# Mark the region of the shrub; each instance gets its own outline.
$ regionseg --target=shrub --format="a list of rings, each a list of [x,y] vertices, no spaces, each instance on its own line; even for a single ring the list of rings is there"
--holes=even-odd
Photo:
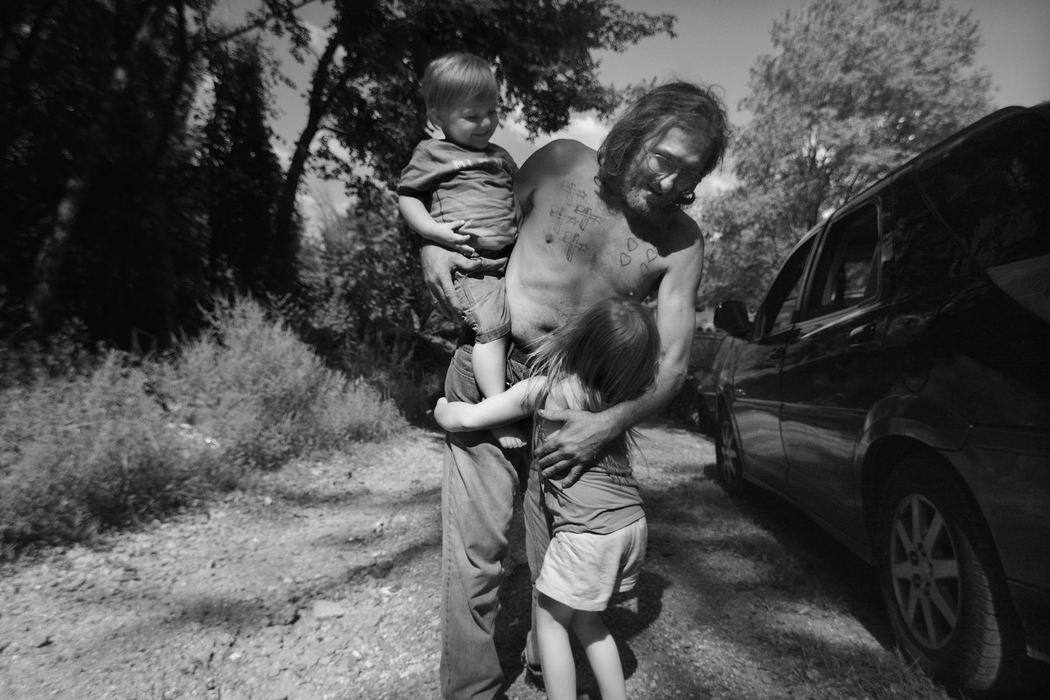
[[[224,458],[234,467],[272,469],[305,452],[348,448],[354,441],[381,439],[406,426],[399,411],[368,384],[347,380],[345,376],[324,366],[320,359],[279,319],[271,319],[259,303],[241,298],[231,303],[220,303],[210,316],[210,332],[185,345],[159,382],[165,395],[173,398],[173,409],[179,419],[219,441]]]
[[[17,385],[24,385],[49,378],[57,378],[89,372],[98,366],[100,352],[92,353],[87,331],[82,323],[74,319],[66,322],[47,338],[42,340],[34,337],[24,328],[8,337],[0,345],[0,390]]]
[[[174,429],[161,407],[142,390],[147,375],[129,364],[127,356],[109,351],[94,371],[59,378],[49,377],[5,389],[0,395],[3,411],[0,415],[0,542],[17,547],[32,542],[59,543],[91,539],[101,528],[148,518],[182,504],[192,497],[215,455],[205,444],[196,444]]]
[[[279,320],[269,319],[260,304],[244,299],[218,305],[210,319],[210,332],[184,344],[168,362],[138,359],[113,351],[61,371],[69,362],[32,351],[27,364],[13,354],[6,356],[3,367],[19,369],[20,377],[0,384],[0,556],[33,543],[61,544],[89,540],[103,529],[158,516],[215,490],[236,486],[249,469],[273,469],[308,452],[350,448],[355,441],[381,439],[405,427],[405,420],[391,402],[363,380],[352,381],[328,367]]]
[[[443,395],[445,373],[450,353],[448,349],[431,342],[420,335],[407,342],[393,347],[379,343],[348,341],[338,348],[329,350],[329,360],[337,367],[376,388],[395,405],[409,422],[416,425],[428,425],[433,422],[429,414],[437,398]]]

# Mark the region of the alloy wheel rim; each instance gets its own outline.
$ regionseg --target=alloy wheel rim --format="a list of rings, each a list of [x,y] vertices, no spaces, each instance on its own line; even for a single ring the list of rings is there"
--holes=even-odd
[[[940,512],[932,502],[918,494],[909,494],[899,503],[892,524],[890,536],[890,576],[898,610],[910,634],[925,647],[932,650],[941,649],[949,642],[958,624],[961,605],[961,581],[957,550],[947,523]]]
[[[720,448],[722,456],[722,475],[725,483],[732,483],[739,479],[740,474],[739,463],[739,457],[732,428],[728,420],[722,422],[721,427],[721,433]]]

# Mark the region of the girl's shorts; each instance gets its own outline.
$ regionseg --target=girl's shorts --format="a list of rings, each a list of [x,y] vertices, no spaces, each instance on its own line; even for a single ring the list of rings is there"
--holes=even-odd
[[[634,588],[645,556],[647,533],[647,520],[643,517],[629,525],[609,534],[559,532],[554,535],[545,554],[541,570],[535,584],[537,590],[555,600],[576,610],[593,611],[604,611],[614,593],[628,591]]]

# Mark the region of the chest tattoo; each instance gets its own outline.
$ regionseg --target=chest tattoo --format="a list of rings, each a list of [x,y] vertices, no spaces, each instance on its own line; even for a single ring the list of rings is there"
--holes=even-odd
[[[644,249],[644,252],[639,249],[641,245],[637,238],[629,235],[626,240],[626,248],[620,254],[620,262],[622,267],[628,267],[635,259],[639,259],[644,255],[644,260],[640,265],[642,273],[645,274],[648,270],[649,264],[659,256],[657,250],[654,246],[649,246]]]
[[[563,242],[565,259],[572,263],[577,253],[584,255],[592,252],[592,246],[580,236],[590,228],[604,226],[605,220],[593,210],[586,193],[573,182],[565,181],[559,186],[559,196],[549,211],[553,233]],[[547,242],[552,241],[552,235],[546,237]]]

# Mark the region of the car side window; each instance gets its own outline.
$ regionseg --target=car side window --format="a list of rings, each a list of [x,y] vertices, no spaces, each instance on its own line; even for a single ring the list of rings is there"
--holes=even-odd
[[[867,299],[873,298],[878,291],[879,269],[879,254],[878,209],[874,204],[870,204],[831,224],[817,264],[805,307],[805,318],[811,318],[854,306]]]
[[[937,211],[978,262],[985,268],[1008,264],[1050,254],[1050,188],[1050,123],[1033,115],[1022,115],[1004,123],[994,131],[976,136],[925,169],[920,176],[923,187]]]
[[[756,316],[754,326],[756,337],[762,337],[777,329],[791,324],[804,278],[805,265],[808,259],[814,238],[811,238],[793,251],[781,268]]]

